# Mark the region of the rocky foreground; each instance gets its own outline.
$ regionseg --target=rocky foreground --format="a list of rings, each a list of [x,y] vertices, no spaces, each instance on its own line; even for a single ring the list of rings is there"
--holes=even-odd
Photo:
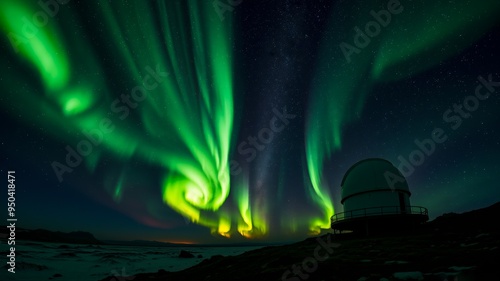
[[[204,260],[200,264],[179,272],[169,272],[162,270],[155,273],[139,274],[135,276],[129,276],[126,280],[140,281],[145,280],[316,280],[357,280],[361,281],[414,280],[444,281],[493,280],[500,280],[500,225],[498,221],[500,214],[500,202],[490,207],[462,214],[450,214],[444,215],[425,225],[417,233],[369,237],[335,236],[331,234],[309,239],[294,244],[264,248],[229,257],[217,256]],[[116,280],[117,277],[107,277],[106,281]]]

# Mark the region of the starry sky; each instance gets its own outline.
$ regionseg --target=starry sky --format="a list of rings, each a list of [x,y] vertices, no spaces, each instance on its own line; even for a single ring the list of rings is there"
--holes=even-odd
[[[428,207],[431,219],[446,212],[461,212],[491,205],[500,200],[500,191],[495,176],[499,171],[500,135],[499,128],[500,82],[500,2],[492,0],[473,1],[459,0],[435,3],[424,1],[312,1],[298,0],[258,1],[242,0],[224,1],[167,0],[135,1],[49,1],[44,2],[11,0],[0,2],[0,83],[2,90],[0,102],[3,131],[1,139],[1,173],[16,170],[16,214],[19,227],[69,231],[80,230],[92,232],[99,239],[143,239],[174,242],[217,243],[248,241],[291,241],[328,231],[331,215],[342,211],[339,185],[348,168],[364,158],[381,157],[403,170],[410,187],[412,205]]]

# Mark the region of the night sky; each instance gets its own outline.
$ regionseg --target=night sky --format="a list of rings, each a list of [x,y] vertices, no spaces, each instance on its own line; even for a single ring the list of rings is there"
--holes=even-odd
[[[247,241],[291,241],[328,230],[332,214],[342,211],[339,188],[343,175],[352,164],[371,156],[385,158],[404,171],[410,188],[412,205],[428,207],[431,219],[447,212],[461,212],[491,205],[500,200],[500,190],[496,177],[500,171],[500,114],[500,16],[500,4],[497,0],[467,1],[374,1],[316,1],[294,0],[266,1],[243,0],[197,1],[166,0],[136,1],[48,1],[45,8],[33,1],[0,1],[1,59],[0,71],[2,136],[1,141],[1,174],[16,170],[16,212],[18,227],[68,231],[90,231],[99,239],[146,239],[175,242],[216,243]]]

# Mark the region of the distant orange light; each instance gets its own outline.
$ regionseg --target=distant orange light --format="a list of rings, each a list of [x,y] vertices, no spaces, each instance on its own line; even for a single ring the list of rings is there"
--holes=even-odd
[[[193,244],[197,244],[196,242],[192,241],[183,241],[167,240],[159,240],[159,242],[168,243],[182,244],[186,244],[190,245]]]

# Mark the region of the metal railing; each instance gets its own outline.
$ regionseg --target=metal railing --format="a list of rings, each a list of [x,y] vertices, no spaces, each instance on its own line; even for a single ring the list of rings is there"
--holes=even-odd
[[[384,206],[380,207],[375,207],[359,209],[349,211],[336,214],[331,217],[331,221],[332,223],[348,219],[366,217],[370,216],[389,215],[404,215],[408,214],[417,215],[428,215],[428,211],[425,207],[415,206],[409,206],[402,208],[399,206]]]

